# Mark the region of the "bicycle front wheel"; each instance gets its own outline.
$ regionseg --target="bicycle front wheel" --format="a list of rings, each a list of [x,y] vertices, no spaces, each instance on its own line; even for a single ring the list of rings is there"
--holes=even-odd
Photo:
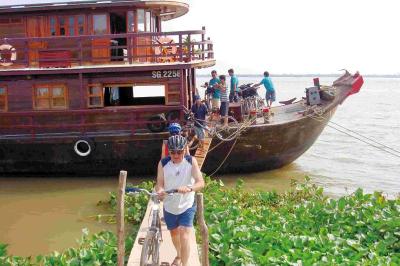
[[[144,242],[142,248],[140,263],[140,266],[159,266],[159,242],[154,231],[149,231],[147,234]]]
[[[228,116],[228,124],[227,126],[223,126],[223,120],[218,124],[216,125],[215,130],[215,134],[219,140],[223,141],[231,141],[238,137],[239,131],[239,124],[237,120],[233,117],[232,116]]]

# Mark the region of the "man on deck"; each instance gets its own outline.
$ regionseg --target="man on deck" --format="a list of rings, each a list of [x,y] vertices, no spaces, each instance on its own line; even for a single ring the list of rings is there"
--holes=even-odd
[[[206,105],[201,102],[201,99],[199,95],[195,95],[195,102],[192,107],[191,110],[193,113],[196,120],[196,121],[194,125],[194,130],[199,141],[199,148],[203,149],[205,134],[204,129],[206,117],[208,111]]]
[[[239,82],[237,77],[234,73],[234,71],[233,69],[229,69],[228,71],[230,78],[230,88],[229,101],[231,104],[234,100],[234,102],[238,102],[238,93],[239,89],[238,86]]]
[[[193,225],[193,221],[196,210],[195,201],[195,191],[200,191],[204,186],[204,180],[196,160],[190,155],[184,156],[187,143],[186,137],[175,135],[168,138],[168,148],[170,155],[160,161],[158,165],[156,191],[160,194],[160,198],[164,200],[164,219],[171,236],[177,255],[171,265],[178,266],[189,266],[190,244],[189,240]],[[177,189],[178,193],[167,196],[165,190]]]
[[[269,72],[267,71],[264,72],[264,78],[261,80],[262,81],[255,86],[258,86],[262,84],[263,84],[266,90],[266,95],[265,99],[267,103],[268,107],[271,107],[273,102],[276,100],[275,88],[269,76]]]
[[[220,90],[218,86],[218,85],[220,82],[219,78],[217,76],[217,72],[218,71],[214,70],[211,72],[212,78],[209,82],[209,87],[213,88],[212,104],[212,108],[215,109],[219,109],[220,107]]]

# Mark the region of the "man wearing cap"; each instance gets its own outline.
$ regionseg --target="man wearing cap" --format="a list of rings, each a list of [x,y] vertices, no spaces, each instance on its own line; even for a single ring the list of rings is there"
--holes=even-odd
[[[204,186],[204,180],[196,160],[191,155],[185,155],[184,151],[187,145],[187,139],[179,135],[173,135],[168,140],[169,156],[161,160],[158,165],[156,190],[159,194],[161,199],[164,199],[164,219],[171,236],[177,254],[171,265],[180,266],[189,266],[188,263],[190,252],[190,234],[193,233],[193,221],[196,210],[195,199],[195,191],[200,191]],[[178,193],[166,197],[165,190],[177,189]]]
[[[194,114],[196,121],[194,127],[195,132],[199,141],[199,148],[203,148],[205,135],[204,129],[206,116],[208,112],[206,105],[201,102],[201,99],[199,95],[195,95],[195,102],[192,107],[191,110]]]

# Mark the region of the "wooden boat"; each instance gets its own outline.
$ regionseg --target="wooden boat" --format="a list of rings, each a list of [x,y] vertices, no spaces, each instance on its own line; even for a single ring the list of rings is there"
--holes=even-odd
[[[0,174],[5,175],[114,175],[121,169],[128,170],[132,175],[153,174],[160,156],[161,143],[169,135],[165,132],[151,132],[160,125],[159,114],[164,114],[170,120],[184,120],[183,107],[191,106],[196,86],[196,69],[215,66],[213,46],[205,30],[166,32],[162,31],[163,22],[187,14],[189,7],[184,1],[152,0],[71,1],[52,3],[32,4],[14,6],[0,5]],[[324,120],[300,114],[309,107],[302,101],[273,109],[275,115],[269,124],[258,123],[247,128],[237,140],[231,154],[221,168],[223,172],[260,170],[280,167],[293,161],[311,146],[335,111],[338,104],[344,101],[357,78],[347,74],[345,82],[337,83],[334,88],[336,95],[334,100],[320,104],[320,114]],[[205,172],[214,171],[233,144],[228,142],[220,145],[208,154],[204,167]],[[218,141],[213,139],[212,146],[218,145]]]
[[[209,153],[204,164],[203,168],[206,173],[214,172],[218,169],[218,173],[245,172],[251,172],[275,169],[282,167],[294,161],[310,148],[317,139],[335,112],[338,106],[343,103],[347,97],[359,91],[363,83],[363,77],[357,73],[353,75],[347,72],[338,79],[330,86],[324,86],[324,90],[330,95],[334,95],[333,99],[323,100],[317,105],[309,105],[305,99],[286,105],[274,107],[270,110],[275,114],[268,123],[264,123],[263,119],[257,119],[257,123],[248,127],[239,137],[236,142],[219,143],[218,141],[214,141],[210,149],[215,148],[213,152]],[[220,162],[226,158],[226,160],[222,166]],[[228,157],[225,156],[230,153]]]

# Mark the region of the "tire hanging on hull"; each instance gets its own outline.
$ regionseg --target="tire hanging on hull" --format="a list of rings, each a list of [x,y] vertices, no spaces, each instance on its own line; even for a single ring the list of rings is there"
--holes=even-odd
[[[86,157],[88,156],[94,151],[95,147],[94,142],[91,140],[87,138],[81,138],[76,141],[73,148],[75,153],[79,156],[82,157]]]

